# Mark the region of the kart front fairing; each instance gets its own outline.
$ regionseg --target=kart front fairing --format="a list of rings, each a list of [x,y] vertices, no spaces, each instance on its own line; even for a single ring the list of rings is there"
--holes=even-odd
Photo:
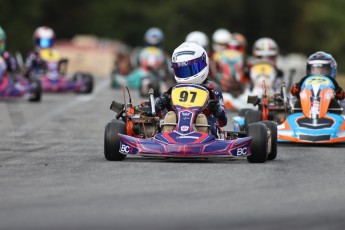
[[[278,126],[278,142],[290,142],[313,143],[330,143],[345,142],[345,127],[344,116],[339,115],[330,113],[326,113],[326,114],[323,118],[319,119],[315,123],[315,120],[305,117],[303,113],[296,113],[289,115],[284,123]]]
[[[187,135],[182,135],[175,132],[158,133],[154,138],[148,139],[142,139],[120,134],[119,135],[121,143],[120,146],[120,152],[124,154],[158,157],[199,157],[203,158],[214,157],[222,157],[245,156],[250,155],[250,146],[252,139],[251,137],[247,137],[230,140],[218,140],[213,135],[201,132],[197,132]]]
[[[74,91],[78,92],[81,88],[86,86],[87,82],[86,81],[81,79],[81,80],[76,81],[69,79],[68,79],[64,76],[60,76],[56,79],[51,79],[46,76],[42,76],[41,79],[42,88],[44,92],[69,92]]]

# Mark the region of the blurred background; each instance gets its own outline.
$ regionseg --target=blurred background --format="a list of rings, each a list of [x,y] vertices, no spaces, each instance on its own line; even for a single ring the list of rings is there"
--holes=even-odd
[[[33,32],[38,26],[46,25],[54,29],[58,40],[67,40],[79,35],[93,35],[97,39],[116,41],[122,42],[132,47],[141,46],[143,42],[143,35],[149,27],[158,27],[162,29],[165,35],[165,49],[170,53],[183,41],[188,33],[195,30],[203,31],[210,37],[215,30],[221,27],[226,28],[233,32],[239,32],[245,35],[248,41],[248,54],[250,54],[253,42],[260,37],[266,36],[275,39],[280,47],[282,54],[295,53],[301,53],[308,55],[318,50],[322,50],[333,54],[338,63],[338,70],[345,72],[345,15],[343,11],[345,7],[345,0],[310,0],[306,1],[292,0],[283,1],[269,0],[217,0],[213,1],[185,0],[166,1],[162,0],[128,0],[124,1],[104,0],[0,0],[0,24],[7,33],[7,48],[13,52],[20,51],[25,55],[33,46],[32,38]]]

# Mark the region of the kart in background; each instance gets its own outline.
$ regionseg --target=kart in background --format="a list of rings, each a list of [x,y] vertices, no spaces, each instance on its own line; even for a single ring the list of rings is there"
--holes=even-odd
[[[66,59],[61,59],[59,54],[55,50],[51,49],[42,49],[40,52],[40,56],[44,62],[44,66],[39,66],[32,70],[30,74],[30,78],[34,79],[38,79],[41,81],[42,91],[45,92],[52,92],[56,93],[61,92],[69,92],[82,93],[87,94],[92,92],[93,86],[93,78],[91,74],[79,72],[74,74],[72,78],[67,77],[66,72],[68,60]]]
[[[209,101],[211,91],[201,85],[187,84],[178,84],[172,88],[171,97],[171,103],[177,116],[177,123],[172,125],[176,125],[173,131],[169,132],[161,132],[160,125],[160,118],[156,116],[154,104],[154,98],[152,90],[150,92],[150,102],[134,107],[130,100],[128,104],[123,104],[116,102],[112,102],[111,109],[118,113],[115,119],[111,120],[105,127],[104,146],[104,152],[106,160],[115,161],[121,161],[128,155],[136,155],[146,157],[173,158],[222,158],[245,157],[252,163],[261,163],[275,159],[277,154],[276,135],[276,125],[269,121],[250,124],[245,132],[222,131],[220,128],[218,138],[208,132],[197,132],[195,121],[196,116],[206,108]]]
[[[268,120],[273,121],[278,124],[282,124],[285,120],[287,116],[291,113],[291,107],[288,101],[286,94],[286,90],[285,85],[282,85],[280,94],[276,93],[270,96],[265,89],[265,81],[263,81],[263,91],[262,89],[263,94],[261,96],[257,95],[249,96],[248,97],[246,102],[258,107],[258,109],[252,109],[248,108],[239,110],[238,116],[233,117],[234,127],[234,131],[243,131],[246,129],[247,125],[255,122],[264,121]]]
[[[338,100],[334,99],[335,91],[334,91],[336,83],[334,79],[326,76],[318,75],[307,77],[301,87],[301,91],[297,100],[292,108],[292,112],[283,123],[278,126],[278,141],[283,142],[313,143],[324,144],[336,143],[341,142],[345,142],[345,126],[343,110]]]
[[[250,83],[240,83],[243,89],[241,94],[237,95],[226,92],[223,92],[223,96],[225,108],[232,109],[239,111],[242,109],[250,108],[254,108],[252,105],[247,103],[248,96],[253,95],[263,95],[266,91],[270,95],[274,94],[275,88],[275,84],[274,82],[277,75],[277,71],[273,65],[269,60],[258,60],[254,62],[250,68],[249,73],[250,79]],[[262,87],[264,81],[265,83],[265,88]]]

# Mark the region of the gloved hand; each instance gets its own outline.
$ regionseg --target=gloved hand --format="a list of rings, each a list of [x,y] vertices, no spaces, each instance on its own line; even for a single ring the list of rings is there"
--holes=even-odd
[[[292,96],[294,96],[298,95],[301,89],[301,85],[298,83],[296,83],[291,87],[290,92]]]
[[[214,117],[218,117],[221,116],[222,111],[221,107],[219,103],[219,100],[215,99],[213,99],[209,101],[208,106],[207,108],[211,111],[213,112]]]
[[[337,87],[336,94],[335,98],[339,100],[341,100],[345,99],[345,94],[344,90],[340,87],[338,89]]]
[[[158,110],[162,110],[167,107],[168,104],[170,100],[170,95],[168,93],[164,93],[159,97],[157,98],[155,102],[155,106]]]

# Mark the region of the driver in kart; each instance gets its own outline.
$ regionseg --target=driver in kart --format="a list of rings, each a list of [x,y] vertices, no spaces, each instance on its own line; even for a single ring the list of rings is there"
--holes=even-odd
[[[301,90],[301,87],[303,83],[306,78],[312,75],[322,75],[330,77],[334,79],[335,87],[335,97],[337,100],[341,100],[345,99],[345,93],[343,89],[339,86],[335,80],[336,79],[337,65],[336,61],[335,60],[331,54],[326,53],[322,51],[319,51],[309,56],[306,63],[306,76],[302,78],[299,82],[294,84],[290,89],[290,92],[293,97],[295,97],[291,99],[299,98],[299,94]]]
[[[195,42],[184,42],[173,51],[172,58],[172,66],[177,84],[184,83],[200,84],[211,90],[214,93],[209,96],[215,96],[209,102],[207,108],[197,116],[195,123],[198,124],[210,126],[211,133],[217,137],[217,122],[220,128],[226,126],[227,122],[226,112],[224,106],[222,93],[214,89],[214,83],[208,80],[209,68],[209,61],[207,53],[204,48]],[[156,99],[155,103],[156,111],[160,112],[166,109],[170,111],[164,116],[164,123],[169,124],[175,124],[177,121],[177,117],[174,111],[172,111],[171,100],[171,88]],[[168,131],[172,131],[175,127],[172,125],[163,125],[163,132]],[[208,132],[207,127],[197,127],[197,130],[203,132]]]
[[[262,37],[255,41],[252,51],[253,57],[249,59],[247,64],[246,71],[247,78],[250,79],[250,69],[255,63],[264,61],[269,63],[275,68],[276,72],[277,73],[275,77],[274,82],[271,82],[275,91],[279,91],[281,86],[284,82],[284,73],[279,67],[278,69],[277,61],[279,54],[279,47],[277,43],[272,38],[266,37]]]
[[[53,47],[55,39],[55,34],[54,32],[51,28],[45,26],[39,27],[35,30],[33,37],[34,45],[34,50],[28,53],[25,64],[26,70],[25,76],[28,77],[31,72],[33,71],[37,71],[44,70],[46,67],[46,63],[43,59],[40,54],[40,51],[44,49],[50,49]],[[56,68],[60,71],[65,63],[63,61],[59,61],[59,66]],[[56,49],[53,53],[57,53]]]

